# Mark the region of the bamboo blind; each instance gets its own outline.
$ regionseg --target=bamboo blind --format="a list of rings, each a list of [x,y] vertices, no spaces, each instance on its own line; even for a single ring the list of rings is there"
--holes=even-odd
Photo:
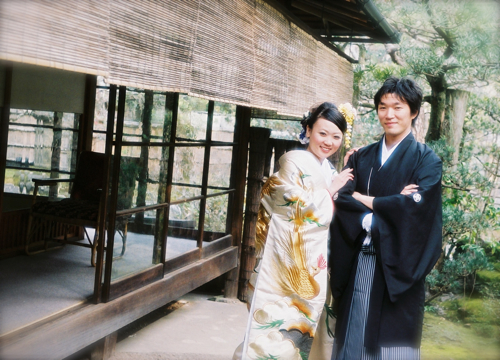
[[[351,64],[291,22],[263,0],[108,0],[1,0],[0,5],[0,59],[33,64],[105,76],[110,83],[148,89],[180,92],[220,101],[276,111],[282,114],[299,116],[315,102],[329,100],[339,103],[351,100],[353,75]]]
[[[99,75],[108,76],[108,42],[109,2],[98,0],[72,1],[56,0],[52,1],[34,0],[1,0],[0,5],[0,59]]]

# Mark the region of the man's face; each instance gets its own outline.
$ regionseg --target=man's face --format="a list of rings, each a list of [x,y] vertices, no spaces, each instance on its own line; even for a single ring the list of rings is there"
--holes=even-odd
[[[416,113],[412,114],[409,106],[407,102],[391,93],[383,95],[377,109],[379,120],[385,132],[386,137],[386,141],[395,142],[402,140],[411,130],[412,120],[416,115]]]

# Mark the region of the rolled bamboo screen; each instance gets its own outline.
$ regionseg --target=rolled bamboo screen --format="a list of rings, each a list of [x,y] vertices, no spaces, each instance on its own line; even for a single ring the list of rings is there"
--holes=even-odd
[[[110,83],[148,89],[180,92],[215,100],[274,111],[299,117],[312,103],[329,100],[339,103],[351,100],[353,75],[351,64],[287,19],[278,11],[262,0],[52,0],[2,0],[0,4],[0,59],[51,67],[105,76]]]
[[[109,1],[68,1],[60,0],[54,1],[32,0],[1,0],[0,5],[0,59],[87,73],[107,76],[109,66],[108,53]]]

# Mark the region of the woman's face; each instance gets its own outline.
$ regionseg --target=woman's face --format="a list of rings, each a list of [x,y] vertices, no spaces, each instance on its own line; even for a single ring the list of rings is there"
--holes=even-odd
[[[309,137],[309,144],[307,150],[314,154],[321,162],[335,153],[341,145],[343,135],[339,128],[333,123],[323,118],[319,118],[314,124],[312,129],[307,126],[306,136]]]

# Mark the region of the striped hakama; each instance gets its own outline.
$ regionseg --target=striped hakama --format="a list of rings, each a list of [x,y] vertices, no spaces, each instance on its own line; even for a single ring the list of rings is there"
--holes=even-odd
[[[345,342],[343,346],[338,344],[334,341],[332,356],[332,360],[420,360],[420,349],[408,347],[385,347],[370,349],[360,345],[363,341],[365,336],[365,328],[368,315],[369,306],[369,302],[376,262],[376,258],[374,246],[371,242],[369,245],[363,245],[358,257],[358,263],[355,280],[353,296],[351,304]]]

